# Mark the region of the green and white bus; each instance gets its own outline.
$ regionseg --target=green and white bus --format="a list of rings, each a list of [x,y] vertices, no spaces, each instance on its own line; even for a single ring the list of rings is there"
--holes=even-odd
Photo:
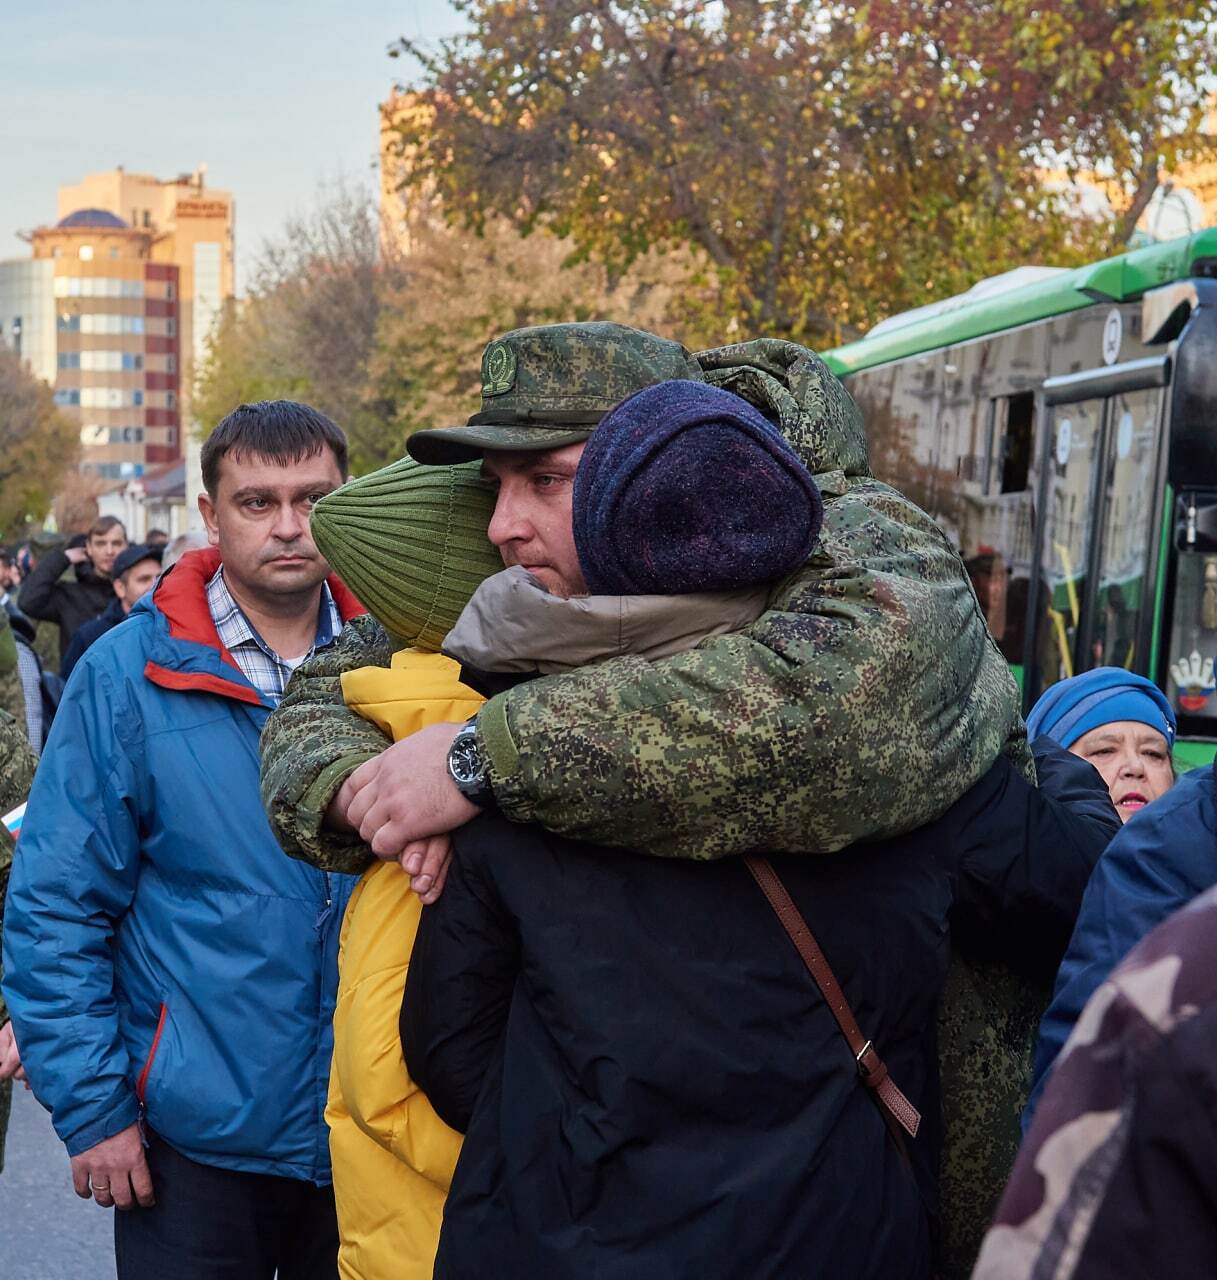
[[[1181,728],[1175,759],[1182,769],[1210,761],[1217,745],[1217,228],[1147,247],[1077,269],[1025,268],[982,282],[966,293],[892,318],[825,357],[857,398],[866,419],[873,470],[935,516],[964,557],[993,632],[1023,688],[1026,709],[1048,684],[1097,665],[1120,665],[1152,677],[1176,707]]]

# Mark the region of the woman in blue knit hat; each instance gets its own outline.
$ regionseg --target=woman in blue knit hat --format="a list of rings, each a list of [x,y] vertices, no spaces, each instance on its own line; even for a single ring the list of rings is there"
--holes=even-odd
[[[1175,781],[1171,752],[1177,730],[1176,716],[1169,702],[1152,681],[1117,667],[1100,667],[1055,684],[1040,697],[1027,718],[1028,739],[1033,741],[1042,734],[1090,763],[1100,772],[1123,822],[1168,791]]]

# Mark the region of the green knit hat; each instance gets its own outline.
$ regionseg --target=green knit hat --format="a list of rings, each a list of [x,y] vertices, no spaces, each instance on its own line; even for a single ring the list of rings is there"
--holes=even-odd
[[[495,502],[494,486],[481,477],[478,463],[431,468],[406,458],[341,486],[318,501],[311,514],[311,529],[317,547],[353,593],[401,646],[436,651],[482,580],[504,568],[498,552],[486,537]]]

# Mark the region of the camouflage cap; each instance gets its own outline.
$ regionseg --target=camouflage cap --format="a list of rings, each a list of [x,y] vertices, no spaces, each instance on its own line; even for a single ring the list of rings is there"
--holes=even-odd
[[[484,351],[481,366],[482,409],[465,426],[417,431],[407,439],[407,452],[419,463],[448,465],[478,459],[485,450],[546,450],[586,440],[604,415],[621,400],[646,386],[676,378],[702,381],[701,370],[692,355],[679,343],[620,324],[602,321],[535,326],[512,331],[492,341]]]

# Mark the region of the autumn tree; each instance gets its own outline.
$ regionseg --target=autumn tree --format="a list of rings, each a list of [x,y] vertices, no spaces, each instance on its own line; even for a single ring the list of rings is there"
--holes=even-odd
[[[207,354],[195,379],[194,411],[205,433],[240,402],[271,398],[289,398],[309,402],[339,423],[349,438],[353,466],[362,471],[398,456],[400,442],[385,426],[395,418],[395,406],[386,404],[369,375],[385,301],[402,279],[399,261],[381,245],[379,215],[366,192],[340,187],[310,215],[289,220],[281,236],[265,245],[256,262],[247,296],[228,305],[210,337]]]
[[[29,523],[40,521],[51,507],[52,499],[79,455],[79,428],[56,409],[51,388],[31,373],[16,354],[0,343],[0,528],[6,536],[22,531]]]
[[[522,236],[505,218],[487,219],[478,233],[444,224],[438,216],[418,216],[413,223],[410,252],[403,261],[404,276],[383,308],[375,372],[383,403],[396,405],[396,430],[401,440],[418,427],[459,424],[478,409],[481,351],[494,336],[525,325],[608,319],[658,331],[695,347],[709,336],[696,326],[714,292],[714,282],[698,274],[687,254],[654,252],[639,257],[625,275],[615,277],[599,262],[575,260],[575,244],[545,235]]]
[[[1020,0],[876,0],[872,3],[817,5],[756,0],[455,0],[468,29],[431,50],[405,39],[397,46],[421,65],[412,88],[430,109],[401,126],[413,188],[438,194],[448,217],[479,229],[495,218],[569,239],[575,253],[620,274],[655,245],[702,255],[719,280],[716,308],[750,330],[810,339],[846,335],[883,317],[1030,260],[1067,264],[1118,246],[1154,191],[1159,166],[1199,150],[1204,76],[1214,57],[1213,0],[1053,0],[1033,7]],[[1039,170],[1048,163],[1107,171],[1125,195],[1123,214],[1106,221],[1082,218],[1065,195],[1045,189]]]
[[[625,276],[614,275],[599,262],[575,261],[575,244],[548,236],[524,236],[504,219],[489,219],[478,232],[446,225],[434,202],[421,197],[411,202],[408,249],[386,249],[375,210],[367,199],[342,192],[307,220],[295,220],[261,255],[248,296],[229,305],[213,331],[195,392],[194,411],[207,432],[239,402],[270,398],[306,400],[334,418],[349,435],[353,471],[360,473],[403,455],[407,435],[417,427],[462,421],[477,409],[480,353],[494,335],[522,325],[586,319],[611,319],[660,330],[695,345],[708,335],[697,327],[717,286],[684,251],[642,254]]]

